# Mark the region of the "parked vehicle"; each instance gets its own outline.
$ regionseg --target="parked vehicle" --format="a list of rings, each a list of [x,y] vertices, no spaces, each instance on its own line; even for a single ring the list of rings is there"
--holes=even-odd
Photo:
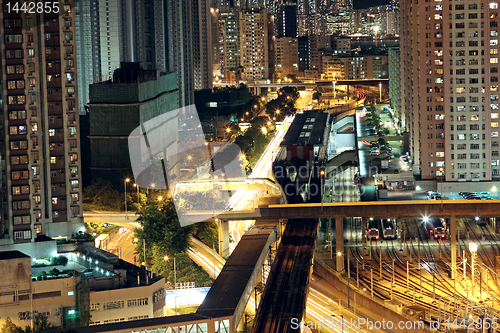
[[[370,220],[368,224],[367,234],[367,238],[370,240],[378,240],[380,235],[379,234],[379,221],[377,220]]]
[[[394,224],[392,220],[390,219],[382,219],[382,230],[383,238],[386,239],[395,239],[396,237],[395,231],[396,232]]]
[[[431,200],[441,200],[442,198],[440,194],[439,193],[437,194],[432,194],[430,198],[428,199]]]
[[[435,217],[427,217],[429,218],[424,218],[424,221],[427,228],[431,237],[435,239],[446,239],[446,230],[443,224],[439,218]]]

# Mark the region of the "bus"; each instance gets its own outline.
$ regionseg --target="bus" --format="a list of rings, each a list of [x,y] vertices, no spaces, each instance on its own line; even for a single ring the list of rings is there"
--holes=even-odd
[[[394,221],[390,219],[382,219],[382,234],[384,239],[395,239],[396,237],[396,232],[394,224],[395,221]]]

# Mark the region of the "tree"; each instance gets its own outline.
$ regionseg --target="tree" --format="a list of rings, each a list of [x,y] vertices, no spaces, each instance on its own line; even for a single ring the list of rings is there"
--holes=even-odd
[[[150,203],[143,214],[137,220],[141,225],[142,229],[134,229],[137,237],[146,240],[146,244],[150,247],[156,245],[168,255],[184,252],[189,248],[189,238],[191,235],[192,226],[181,227],[179,222],[174,204],[172,199],[168,199],[158,205]],[[141,253],[141,248],[137,252]]]
[[[218,251],[218,225],[214,222],[201,222],[193,225],[193,237],[194,237],[201,241],[206,245],[212,249],[214,242]]]
[[[1,329],[0,333],[23,333],[24,331],[23,329],[17,326],[13,323],[9,317],[7,317],[5,322]]]
[[[123,203],[123,199],[120,195],[118,191],[114,188],[110,182],[99,178],[100,179],[93,180],[91,184],[83,190],[83,200],[84,210],[102,210],[119,211]]]
[[[320,92],[316,91],[317,92],[313,93],[312,98],[314,100],[319,100],[322,95]]]

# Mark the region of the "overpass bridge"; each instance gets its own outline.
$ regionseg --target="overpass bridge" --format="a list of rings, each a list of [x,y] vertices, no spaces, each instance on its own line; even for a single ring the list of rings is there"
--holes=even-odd
[[[274,181],[268,178],[252,178],[240,177],[242,178],[214,179],[207,178],[205,179],[199,179],[177,182],[174,189],[174,195],[179,193],[181,191],[208,191],[217,186],[221,187],[227,190],[235,191],[240,190],[261,190],[269,192],[269,194],[274,194],[281,195],[279,185],[276,185]]]

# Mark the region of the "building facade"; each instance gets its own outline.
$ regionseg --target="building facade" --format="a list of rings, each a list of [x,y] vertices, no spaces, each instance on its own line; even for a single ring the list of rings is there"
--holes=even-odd
[[[0,152],[4,161],[2,165],[2,199],[0,229],[0,245],[8,245],[34,242],[37,235],[46,235],[51,237],[70,236],[82,227],[81,182],[79,126],[74,7],[73,1],[69,1],[60,7],[61,13],[41,14],[40,18],[26,15],[2,12],[0,33],[3,37],[1,43],[3,111],[1,135],[3,139]]]
[[[396,124],[401,128],[406,128],[406,116],[401,112],[400,77],[399,78],[400,71],[400,52],[398,46],[388,47],[388,58],[389,80],[389,99],[392,107],[396,116]]]
[[[253,9],[240,11],[240,61],[244,71],[242,75],[242,80],[249,81],[264,80],[269,78],[269,54],[268,17],[266,9]]]
[[[329,80],[374,80],[388,77],[388,55],[350,55],[346,56],[330,55],[324,55],[322,58],[322,78]]]
[[[498,114],[499,105],[498,96],[498,32],[499,18],[498,2],[470,1],[466,3],[455,1],[449,4],[433,3],[417,3],[404,0],[401,4],[401,103],[402,111],[406,113],[410,131],[410,142],[414,163],[414,172],[420,175],[422,179],[434,179],[444,175],[446,181],[479,181],[498,180],[500,171],[499,160]]]
[[[123,180],[132,175],[129,151],[129,136],[138,127],[150,120],[155,118],[171,125],[171,132],[162,134],[166,135],[161,139],[168,149],[176,149],[178,136],[177,111],[178,106],[177,101],[178,95],[176,73],[162,74],[157,71],[141,69],[138,63],[122,63],[122,67],[116,74],[114,80],[91,85],[90,90],[89,116],[90,128],[90,146],[92,179],[101,178],[109,180],[116,184],[123,184]],[[175,163],[170,163],[166,172],[177,167]],[[169,152],[168,156],[174,156],[175,152]],[[150,137],[150,146],[158,144],[152,142]]]
[[[298,42],[297,38],[283,37],[279,38],[276,38],[275,47],[275,53],[276,57],[275,66],[275,70],[277,79],[283,79],[290,74],[298,74],[298,65],[299,61],[298,54]]]

